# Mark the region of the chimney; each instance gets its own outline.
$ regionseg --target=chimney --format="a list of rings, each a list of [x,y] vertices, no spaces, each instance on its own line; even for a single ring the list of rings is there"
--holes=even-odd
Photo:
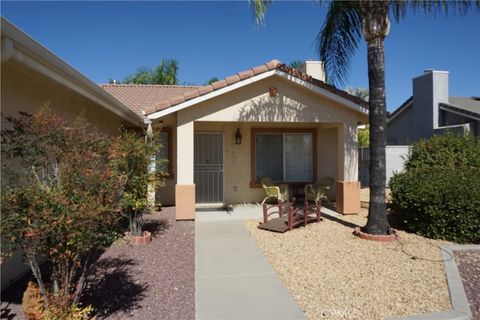
[[[307,60],[304,65],[300,68],[300,71],[305,73],[313,78],[317,79],[318,80],[325,81],[325,79],[324,66],[322,61],[317,61]]]
[[[431,130],[438,128],[439,120],[439,103],[448,103],[449,92],[448,87],[448,71],[440,71],[432,69],[426,69],[423,74],[417,77],[412,79],[413,91],[413,107],[418,120],[420,123],[416,124],[421,128],[421,135],[431,136]]]

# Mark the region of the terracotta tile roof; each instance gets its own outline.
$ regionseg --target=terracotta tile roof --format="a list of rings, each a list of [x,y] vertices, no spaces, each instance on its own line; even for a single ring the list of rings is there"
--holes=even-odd
[[[99,86],[125,105],[138,114],[144,116],[142,110],[146,112],[154,107],[152,106],[161,106],[161,103],[166,101],[183,93],[191,90],[197,87],[193,86],[167,85],[147,85],[125,84],[100,84]]]
[[[152,85],[129,85],[107,84],[100,86],[134,111],[141,114],[143,109],[148,114],[149,114],[165,109],[225,87],[254,76],[276,69],[307,82],[315,85],[362,106],[367,108],[368,104],[360,98],[356,97],[312,77],[294,68],[289,67],[277,60],[273,60],[262,65],[246,70],[204,86],[197,87],[193,86],[174,86]]]

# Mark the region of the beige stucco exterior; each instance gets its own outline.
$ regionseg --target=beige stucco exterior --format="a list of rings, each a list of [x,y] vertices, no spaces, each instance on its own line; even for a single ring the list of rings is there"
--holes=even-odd
[[[68,120],[73,120],[83,112],[86,119],[89,123],[97,127],[102,131],[109,134],[118,134],[120,126],[132,127],[132,124],[118,116],[111,113],[98,104],[67,88],[47,77],[13,60],[10,60],[2,65],[1,78],[1,90],[2,126],[5,125],[5,116],[18,116],[18,111],[24,111],[32,114],[38,111],[42,106],[47,105],[56,113]]]
[[[251,136],[253,129],[292,129],[297,130],[306,129],[313,130],[316,135],[316,179],[325,176],[331,176],[340,181],[358,182],[358,163],[356,130],[358,122],[367,122],[366,115],[351,109],[340,103],[281,77],[273,76],[199,103],[161,118],[162,125],[172,128],[173,153],[172,158],[176,180],[167,181],[166,186],[158,191],[158,197],[163,204],[173,204],[180,199],[187,199],[194,202],[194,196],[186,193],[195,191],[187,187],[194,184],[193,169],[194,165],[193,142],[195,132],[223,133],[224,139],[224,203],[228,204],[258,202],[264,198],[263,190],[257,186],[253,186],[251,176],[252,163]],[[235,132],[240,129],[243,142],[239,145],[235,144]],[[349,198],[349,192],[357,192],[353,187],[342,191],[342,198]],[[268,92],[271,87],[277,88],[278,95],[272,98]],[[182,195],[175,195],[175,183],[182,191]],[[329,196],[336,199],[336,186]],[[185,215],[194,219],[194,213]],[[356,199],[358,195],[353,195],[352,199]]]

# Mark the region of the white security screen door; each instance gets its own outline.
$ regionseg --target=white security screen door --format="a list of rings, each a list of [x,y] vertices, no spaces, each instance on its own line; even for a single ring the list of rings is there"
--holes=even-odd
[[[196,203],[223,203],[224,193],[224,180],[223,167],[224,163],[223,144],[223,133],[195,133],[194,144],[194,179],[196,194]]]

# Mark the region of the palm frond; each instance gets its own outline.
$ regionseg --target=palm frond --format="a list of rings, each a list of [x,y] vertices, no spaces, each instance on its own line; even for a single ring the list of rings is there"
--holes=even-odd
[[[361,21],[358,12],[358,2],[350,1],[331,1],[325,21],[317,37],[316,41],[320,59],[324,64],[326,79],[327,83],[338,86],[343,86],[350,66],[350,60],[356,51],[362,36],[362,32]]]
[[[252,13],[255,20],[257,24],[262,25],[265,23],[265,19],[266,13],[272,2],[272,0],[250,0],[250,4],[252,9]]]
[[[472,7],[476,7],[477,10],[480,10],[480,0],[410,0],[406,1],[398,0],[392,0],[392,8],[394,16],[397,22],[403,18],[404,18],[408,10],[412,10],[414,12],[420,12],[424,14],[430,14],[434,16],[440,13],[447,15],[451,13],[463,15],[467,13]]]

